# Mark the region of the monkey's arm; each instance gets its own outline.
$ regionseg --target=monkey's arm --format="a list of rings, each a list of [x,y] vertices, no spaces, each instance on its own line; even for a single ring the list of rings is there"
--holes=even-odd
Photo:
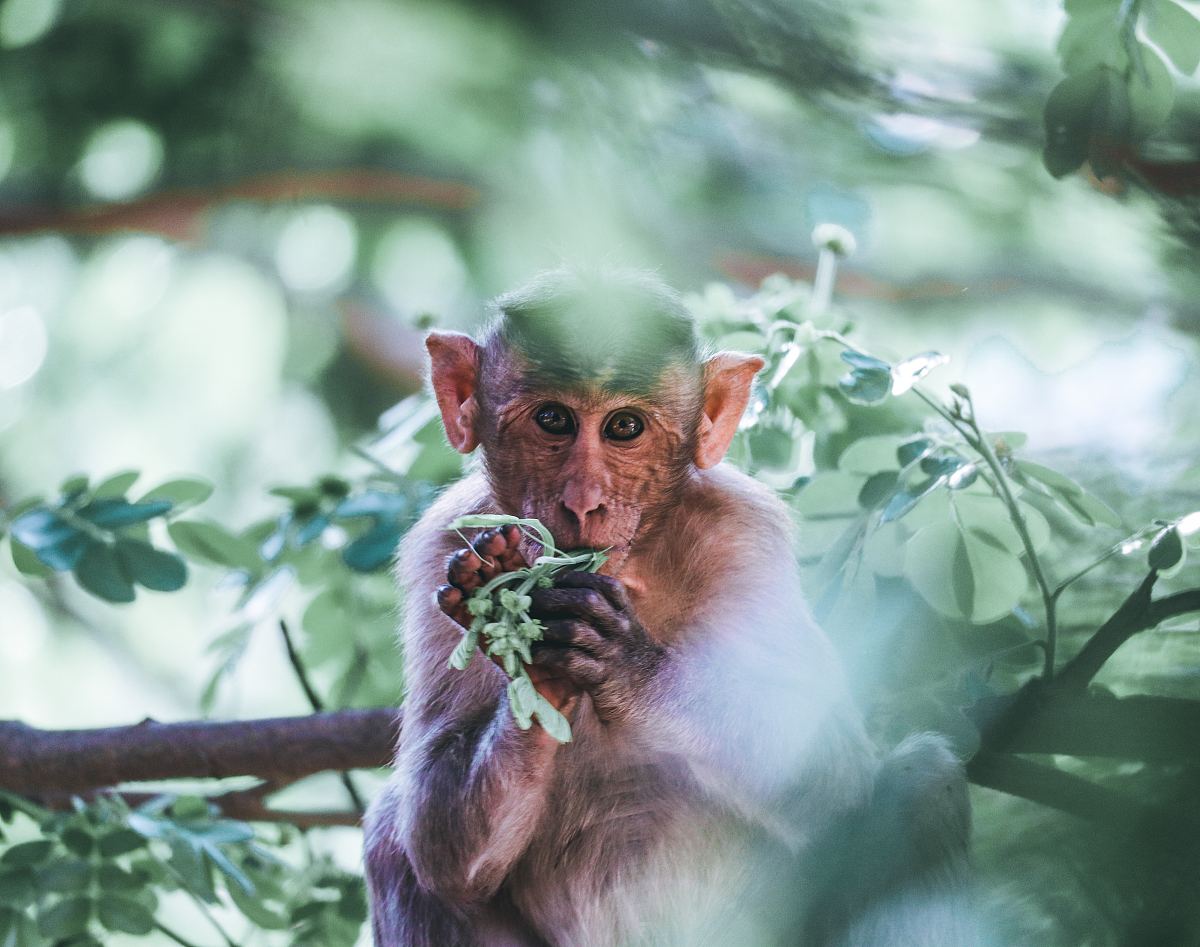
[[[557,743],[538,726],[523,732],[516,727],[499,686],[490,698],[480,695],[482,677],[499,677],[499,671],[479,657],[467,672],[477,679],[463,685],[464,693],[452,694],[460,672],[446,671],[436,701],[406,701],[405,727],[395,765],[402,806],[394,815],[397,838],[409,856],[418,882],[433,893],[462,906],[485,901],[494,893],[526,847],[542,811]]]

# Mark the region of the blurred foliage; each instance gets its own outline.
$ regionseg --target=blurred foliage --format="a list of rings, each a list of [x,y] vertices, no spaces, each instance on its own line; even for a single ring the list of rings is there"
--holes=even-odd
[[[286,661],[279,620],[295,628],[297,656],[329,707],[392,705],[403,698],[403,663],[393,641],[397,601],[386,565],[399,539],[439,487],[463,469],[444,442],[435,409],[420,389],[421,330],[479,324],[481,300],[564,258],[653,265],[678,286],[708,285],[688,299],[715,345],[758,352],[769,360],[731,459],[788,496],[802,527],[799,550],[818,611],[850,664],[853,681],[881,743],[922,727],[942,729],[965,753],[978,737],[962,709],[987,694],[1009,693],[1042,671],[1045,607],[1032,571],[1035,556],[1054,589],[1060,655],[1071,655],[1151,566],[1196,584],[1196,251],[1200,247],[1195,4],[1172,0],[784,5],[776,0],[619,1],[600,8],[531,1],[4,0],[0,3],[0,713],[48,726],[92,726],[146,716],[249,716],[310,708]],[[16,799],[0,857],[0,943],[172,942],[158,927],[143,937],[146,919],[198,943],[237,941],[253,927],[265,941],[350,944],[360,926],[359,840],[351,829],[296,832],[223,820],[186,786],[127,806],[106,796],[55,814]],[[1148,919],[1194,902],[1194,860],[1171,861],[1138,838],[1115,837],[1025,801],[977,789],[975,858],[996,943],[1135,944]],[[1142,634],[1107,665],[1097,686],[1119,693],[1196,698],[1195,621]],[[1165,806],[1187,807],[1190,768],[1060,758],[1062,768]],[[343,805],[345,785],[319,777],[285,791],[297,807]],[[852,247],[828,229],[811,249],[813,225],[831,221],[853,233]],[[1014,495],[999,497],[989,451]]]

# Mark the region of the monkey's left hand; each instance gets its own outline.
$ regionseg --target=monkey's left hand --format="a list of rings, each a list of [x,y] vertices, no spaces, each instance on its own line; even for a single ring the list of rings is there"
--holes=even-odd
[[[554,588],[535,590],[530,614],[545,624],[544,640],[535,646],[533,664],[557,671],[591,694],[597,715],[605,722],[625,719],[635,712],[647,684],[659,670],[665,657],[665,650],[650,637],[635,615],[624,586],[616,579],[591,573],[573,572],[559,577]]]

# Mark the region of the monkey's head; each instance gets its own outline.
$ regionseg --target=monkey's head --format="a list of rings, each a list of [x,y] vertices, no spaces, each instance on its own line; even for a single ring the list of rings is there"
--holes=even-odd
[[[675,294],[657,279],[636,271],[589,272],[555,271],[493,302],[493,320],[479,342],[459,333],[433,332],[426,341],[432,360],[432,383],[451,445],[465,454],[480,446],[493,494],[505,512],[542,519],[564,548],[610,548],[610,573],[619,570],[635,540],[666,524],[683,485],[696,469],[715,466],[725,455],[747,403],[753,378],[764,364],[760,357],[727,352],[705,357],[692,320]]]

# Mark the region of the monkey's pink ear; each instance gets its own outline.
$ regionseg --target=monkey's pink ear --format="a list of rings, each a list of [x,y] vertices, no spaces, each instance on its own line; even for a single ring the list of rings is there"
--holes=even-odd
[[[766,364],[760,356],[731,352],[721,352],[707,360],[704,365],[704,403],[695,455],[696,466],[703,469],[714,466],[721,461],[729,447],[749,400],[753,378]]]
[[[478,381],[478,363],[479,347],[469,336],[455,332],[434,331],[430,333],[425,341],[431,360],[431,382],[450,444],[461,453],[468,453],[477,446],[478,440],[475,430],[477,403],[475,395]]]

